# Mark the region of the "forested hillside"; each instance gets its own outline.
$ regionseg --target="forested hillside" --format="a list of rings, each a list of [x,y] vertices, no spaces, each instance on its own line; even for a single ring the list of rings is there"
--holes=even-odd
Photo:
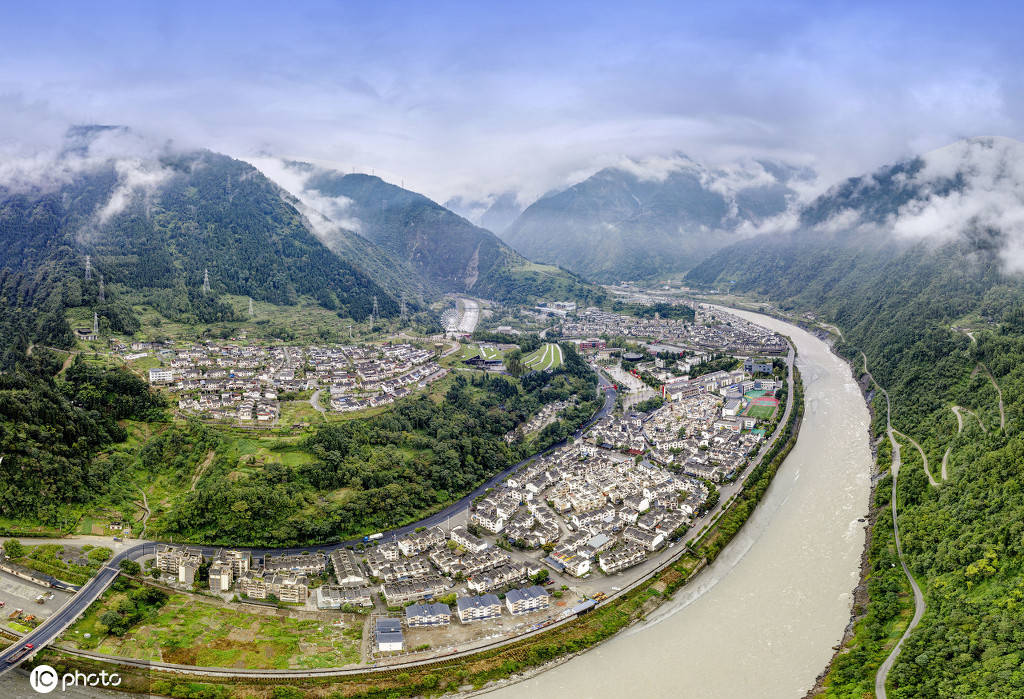
[[[1015,696],[1024,693],[1024,392],[1024,282],[1012,266],[1007,247],[1017,232],[976,217],[954,235],[911,240],[892,234],[908,226],[907,211],[916,212],[947,198],[969,203],[978,169],[964,169],[922,182],[918,174],[937,167],[925,157],[840,186],[812,205],[805,216],[806,229],[788,236],[766,237],[726,249],[689,273],[689,282],[767,297],[780,308],[812,314],[839,327],[844,336],[836,348],[862,372],[862,351],[874,377],[893,397],[893,427],[922,445],[937,486],[930,486],[921,459],[909,441],[905,441],[896,499],[904,553],[927,598],[924,620],[903,648],[890,679],[890,697]],[[901,583],[892,574],[891,526],[882,515],[874,528],[869,585],[871,602],[849,652],[840,654],[828,682],[828,696],[859,697],[872,692],[875,671],[893,641],[890,632],[906,624],[894,593]],[[884,402],[875,397],[874,437],[884,432]],[[876,500],[885,507],[889,496],[883,480]],[[883,443],[879,465],[888,468],[889,452]],[[820,222],[831,223],[831,232],[812,228]],[[946,220],[957,220],[957,210],[948,210]],[[993,178],[1017,192],[1017,184]],[[839,216],[847,223],[843,230],[834,225]]]
[[[571,299],[587,304],[601,302],[605,292],[557,266],[533,264],[506,245],[491,232],[477,226],[424,196],[386,182],[378,177],[362,174],[345,174],[317,169],[303,163],[290,163],[289,168],[308,174],[304,187],[305,198],[320,205],[328,216],[335,209],[339,224],[356,227],[360,235],[387,253],[399,266],[411,269],[433,293],[463,292],[508,303],[530,303],[542,299]],[[328,236],[339,250],[351,248],[353,235]]]
[[[125,486],[123,479],[128,463],[115,460],[98,460],[94,458],[102,447],[125,440],[127,433],[116,421],[126,419],[161,419],[165,403],[162,397],[150,391],[146,384],[127,371],[102,369],[78,359],[71,363],[59,379],[50,378],[61,366],[58,355],[38,348],[32,355],[0,371],[0,498],[0,530],[20,521],[36,522],[59,527],[74,524],[86,506],[114,493],[114,489]]]

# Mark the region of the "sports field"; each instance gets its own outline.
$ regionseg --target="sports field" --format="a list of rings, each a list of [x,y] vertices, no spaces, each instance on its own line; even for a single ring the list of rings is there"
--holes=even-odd
[[[779,402],[776,398],[760,397],[752,399],[750,405],[744,413],[745,416],[752,417],[759,419],[770,419],[775,412]]]
[[[528,355],[524,358],[524,363],[529,369],[536,370],[554,369],[561,366],[564,360],[562,349],[556,343],[548,343]]]

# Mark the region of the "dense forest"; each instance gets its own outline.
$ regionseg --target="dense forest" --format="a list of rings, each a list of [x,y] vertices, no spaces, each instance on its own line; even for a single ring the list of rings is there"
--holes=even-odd
[[[30,278],[34,287],[61,288],[61,301],[68,307],[88,305],[110,320],[112,328],[131,333],[136,322],[130,304],[105,301],[99,291],[100,279],[105,285],[106,296],[129,296],[133,302],[146,302],[172,320],[190,323],[235,320],[232,308],[217,298],[223,292],[281,305],[293,305],[304,295],[347,318],[366,319],[376,298],[381,316],[398,315],[399,303],[356,266],[328,249],[311,231],[308,224],[275,185],[249,164],[206,151],[165,156],[137,167],[161,184],[152,191],[126,189],[122,162],[95,164],[59,185],[28,192],[0,190],[0,270]],[[85,255],[91,255],[91,279],[85,279]],[[209,272],[210,292],[202,292],[205,272]],[[25,306],[25,298],[12,305]],[[39,298],[39,288],[30,289]]]
[[[948,479],[930,487],[916,449],[906,442],[896,496],[905,558],[925,593],[928,607],[922,623],[906,643],[889,678],[890,696],[902,699],[947,696],[1024,696],[1024,331],[1024,285],[1018,276],[1004,274],[996,251],[979,248],[976,240],[961,240],[936,249],[884,240],[879,246],[863,240],[816,241],[796,236],[789,240],[767,238],[746,243],[709,260],[690,274],[689,281],[768,297],[782,309],[812,313],[840,328],[844,338],[836,347],[861,372],[863,351],[873,376],[893,396],[893,426],[922,445],[934,475],[948,452]],[[873,529],[869,577],[870,602],[850,651],[840,655],[828,680],[828,696],[859,697],[872,689],[875,672],[890,645],[889,632],[907,621],[899,613],[911,603],[893,571],[892,524],[882,515]],[[875,402],[875,436],[884,433],[884,403]],[[879,507],[889,504],[884,480],[875,498]],[[889,466],[885,447],[879,454],[880,468]],[[959,432],[955,405],[965,422]]]
[[[164,400],[139,379],[125,370],[99,368],[77,357],[59,378],[52,378],[61,364],[56,354],[42,349],[0,374],[0,508],[0,515],[4,520],[40,522],[55,526],[73,524],[83,506],[109,495],[127,466],[124,461],[95,459],[97,454],[104,446],[124,441],[127,434],[116,422],[123,419],[158,420],[163,416]]]
[[[556,371],[527,373],[520,379],[483,373],[456,377],[439,403],[426,395],[409,398],[383,414],[320,427],[303,445],[316,458],[292,467],[276,462],[261,463],[238,456],[227,441],[215,444],[216,457],[193,493],[181,497],[151,525],[155,534],[205,543],[281,546],[331,541],[401,525],[449,503],[536,450],[565,437],[597,410],[596,378],[570,344],[563,347],[566,363]],[[576,396],[582,399],[574,411],[535,441],[509,444],[503,438],[546,404]],[[196,425],[147,448],[154,463],[160,463],[171,438],[179,441],[171,453],[185,455],[182,465],[168,467],[187,474],[209,446],[210,429]]]

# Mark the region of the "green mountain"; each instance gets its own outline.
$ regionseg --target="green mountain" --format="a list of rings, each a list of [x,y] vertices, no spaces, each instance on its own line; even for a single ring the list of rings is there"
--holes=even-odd
[[[68,146],[52,166],[54,175],[39,184],[0,185],[0,285],[9,306],[37,306],[42,303],[94,307],[113,329],[131,333],[137,324],[128,301],[149,303],[168,317],[185,321],[211,321],[231,318],[235,312],[218,297],[223,293],[245,295],[261,301],[290,305],[306,295],[342,315],[362,319],[370,314],[375,296],[382,315],[397,315],[398,303],[363,270],[332,252],[311,232],[303,216],[283,198],[280,189],[249,164],[207,151],[180,153],[164,147],[142,157],[135,154],[98,156],[90,149],[110,131],[95,129],[72,132]],[[91,273],[86,280],[85,256],[91,256]],[[209,292],[203,292],[204,275],[209,279]],[[99,286],[101,278],[105,287],[101,302]]]
[[[503,239],[529,258],[561,265],[590,278],[602,281],[649,278],[666,273],[685,271],[717,249],[750,234],[770,220],[787,213],[797,198],[789,183],[810,174],[786,166],[760,161],[726,170],[712,170],[681,156],[658,168],[643,168],[638,162],[629,168],[606,168],[566,190],[548,194],[527,208],[503,234]]]
[[[425,287],[435,294],[459,292],[510,303],[527,303],[542,299],[572,299],[592,303],[603,299],[603,291],[573,274],[555,266],[534,264],[510,248],[491,232],[477,226],[424,196],[388,183],[376,176],[314,169],[305,164],[291,163],[289,167],[307,172],[303,190],[296,195],[347,231],[339,243],[331,235],[324,239],[340,250],[352,245],[353,231],[382,250],[398,269],[411,269]]]
[[[1011,696],[1024,680],[1020,670],[1024,635],[1021,601],[1024,590],[1024,291],[1020,213],[1024,206],[1024,143],[986,137],[962,142],[839,184],[806,207],[794,232],[744,241],[716,253],[686,275],[688,283],[756,294],[801,314],[809,312],[841,328],[844,337],[835,347],[862,373],[862,351],[873,376],[891,394],[893,427],[921,444],[937,484],[930,485],[921,459],[908,439],[901,438],[903,463],[897,486],[897,509],[905,558],[927,599],[927,613],[902,650],[890,676],[890,691],[901,697],[968,696]],[[828,678],[826,696],[871,696],[875,673],[906,620],[910,592],[896,559],[891,522],[884,509],[872,530],[869,552],[868,607],[856,624],[854,640],[839,654]],[[872,440],[879,439],[879,466],[884,475],[892,457],[885,434],[885,400],[875,393]],[[887,475],[877,483],[875,505],[888,509],[892,476]],[[962,430],[953,406],[963,415]]]

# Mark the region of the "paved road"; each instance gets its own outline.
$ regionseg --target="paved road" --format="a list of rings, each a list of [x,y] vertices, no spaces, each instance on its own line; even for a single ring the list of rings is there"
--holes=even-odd
[[[927,457],[923,449],[918,442],[911,437],[903,433],[896,430],[892,430],[893,433],[908,440],[918,451],[922,459],[925,472],[930,485],[937,488],[939,484],[933,476],[929,468]]]
[[[313,394],[310,399],[310,403],[312,407],[318,411],[321,415],[325,414],[325,409],[321,403],[320,399],[323,389],[317,389]]]
[[[0,654],[0,676],[18,665],[23,658],[13,664],[9,660],[27,644],[33,644],[33,652],[49,644],[77,619],[109,586],[118,574],[120,561],[127,559],[135,559],[155,554],[157,542],[139,541],[120,551],[61,608],[19,642]],[[439,512],[421,520],[386,532],[386,538],[398,537],[422,527],[429,527],[439,525],[468,508],[474,499],[496,485],[531,459],[562,446],[563,442],[513,465],[492,477],[469,494]],[[281,549],[237,547],[250,552],[254,557],[261,557],[267,553],[295,553],[305,551],[328,551],[360,543],[363,539],[353,539],[333,544]],[[605,394],[605,401],[602,407],[576,434],[580,434],[597,420],[606,415],[614,408],[617,395],[610,382],[598,373],[599,383]],[[223,547],[211,546],[201,546],[205,555],[212,556]]]
[[[63,606],[39,626],[23,637],[21,641],[0,653],[0,676],[18,664],[11,662],[11,658],[19,652],[26,644],[32,644],[34,651],[49,644],[81,615],[109,586],[118,574],[120,561],[126,558],[136,558],[148,554],[155,554],[155,543],[143,543],[124,550],[118,553]]]
[[[886,686],[887,677],[899,654],[903,644],[919,623],[926,609],[926,603],[920,588],[905,562],[902,552],[901,539],[898,526],[896,492],[899,469],[901,464],[900,455],[900,446],[895,437],[895,432],[891,423],[891,402],[888,392],[879,385],[868,370],[866,356],[862,353],[864,370],[870,380],[885,397],[887,405],[887,432],[892,448],[892,459],[891,470],[892,476],[891,509],[894,532],[898,556],[903,571],[911,586],[914,599],[915,611],[910,623],[888,656],[879,668],[875,680],[875,689],[876,699],[887,699]]]

